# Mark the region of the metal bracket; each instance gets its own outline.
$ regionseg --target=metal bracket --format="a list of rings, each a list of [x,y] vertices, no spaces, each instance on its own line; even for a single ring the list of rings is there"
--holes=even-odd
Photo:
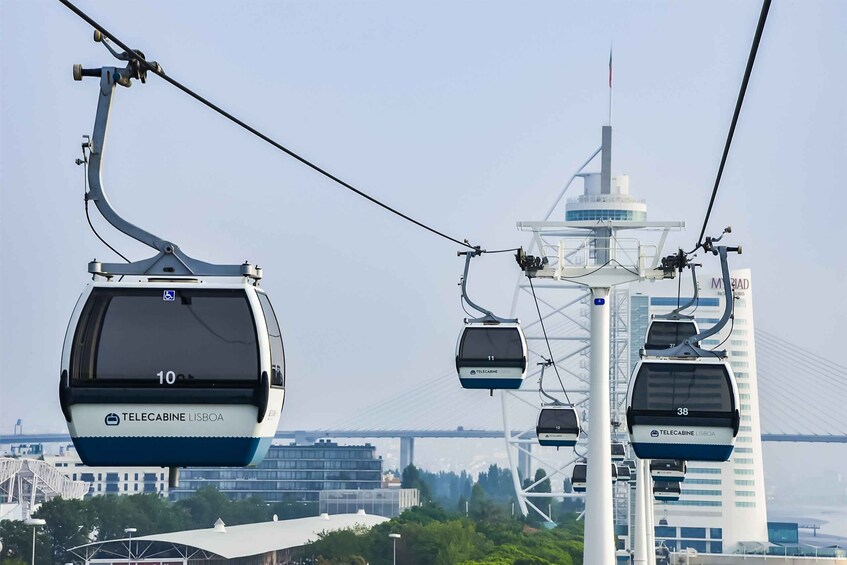
[[[720,257],[725,299],[725,309],[723,315],[716,324],[709,329],[687,339],[681,344],[669,349],[651,352],[651,357],[696,358],[713,356],[726,359],[727,355],[725,350],[716,351],[703,349],[694,345],[694,344],[719,333],[732,318],[734,310],[733,292],[727,257],[728,252],[742,253],[742,247],[731,247],[723,246],[715,247],[710,243],[717,240],[708,240],[703,249]]]
[[[154,257],[129,263],[102,263],[96,260],[89,263],[88,268],[89,273],[106,277],[129,275],[154,276],[202,276],[245,277],[256,281],[262,278],[261,269],[249,263],[226,265],[208,263],[191,257],[182,251],[177,244],[159,237],[131,223],[120,216],[111,205],[106,195],[101,176],[102,161],[105,149],[109,116],[116,85],[129,87],[133,78],[143,79],[143,73],[139,70],[138,60],[129,53],[117,54],[108,44],[104,43],[117,58],[130,61],[126,68],[104,67],[97,69],[84,69],[79,65],[74,65],[74,79],[99,76],[100,84],[94,129],[90,142],[84,143],[90,154],[90,165],[88,171],[89,190],[85,195],[86,201],[93,201],[103,218],[118,230],[130,237],[159,252]]]
[[[671,312],[666,314],[658,314],[653,316],[653,319],[660,320],[694,320],[694,315],[681,314],[681,312],[688,309],[698,301],[699,297],[699,289],[696,276],[696,267],[701,266],[700,264],[688,263],[691,270],[693,282],[693,297],[684,305],[680,306]]]
[[[466,319],[466,323],[488,323],[492,324],[509,323],[519,323],[518,319],[508,319],[497,316],[490,311],[475,304],[469,297],[467,293],[467,281],[471,259],[483,253],[482,249],[476,248],[472,251],[462,252],[456,252],[460,256],[465,255],[465,261],[464,272],[461,281],[462,299],[472,308],[483,314],[482,318]]]

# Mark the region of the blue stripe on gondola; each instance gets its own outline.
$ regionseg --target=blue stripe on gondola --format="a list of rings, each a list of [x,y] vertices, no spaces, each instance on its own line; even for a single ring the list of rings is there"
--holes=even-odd
[[[633,442],[632,447],[637,457],[641,459],[671,459],[691,461],[728,461],[733,451],[733,445],[676,444],[642,443]]]
[[[519,389],[524,379],[520,378],[500,379],[482,378],[460,378],[460,381],[463,388],[470,389]]]
[[[538,443],[542,446],[565,447],[571,447],[576,445],[577,441],[575,440],[571,441],[565,440],[558,440],[538,439]]]
[[[166,467],[213,466],[244,466],[258,464],[263,460],[271,443],[272,438],[232,437],[74,437],[72,441],[83,463],[88,466],[162,466]]]

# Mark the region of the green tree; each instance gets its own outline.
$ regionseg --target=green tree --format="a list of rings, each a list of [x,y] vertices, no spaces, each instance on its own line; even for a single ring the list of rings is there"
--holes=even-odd
[[[91,542],[96,526],[95,516],[86,500],[67,500],[57,497],[42,504],[33,517],[44,519],[46,523],[45,529],[51,539],[54,563],[67,563],[66,554],[68,549]]]
[[[0,537],[3,543],[3,565],[12,565],[12,563],[20,562],[29,565],[32,559],[32,543],[33,527],[26,525],[23,521],[9,520],[2,520],[0,524]],[[36,559],[35,565],[53,565],[53,551],[50,535],[41,527],[36,527]]]
[[[415,488],[419,490],[420,499],[422,503],[432,502],[430,490],[428,485],[422,480],[420,471],[415,466],[410,464],[403,470],[401,478],[401,488]]]
[[[197,490],[190,498],[181,500],[175,503],[175,506],[183,510],[187,513],[187,527],[191,529],[209,528],[212,527],[218,518],[224,519],[223,516],[230,501],[228,497],[213,487],[209,487]]]

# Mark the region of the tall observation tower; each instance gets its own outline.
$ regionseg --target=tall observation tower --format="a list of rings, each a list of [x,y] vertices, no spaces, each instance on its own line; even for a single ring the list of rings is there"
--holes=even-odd
[[[601,179],[602,173],[584,173],[577,175],[584,180],[584,194],[568,200],[566,204],[565,215],[565,220],[569,222],[578,221],[600,221],[607,220],[644,222],[647,218],[647,206],[645,201],[633,198],[629,193],[629,176],[621,174],[611,177],[608,192],[603,191]]]

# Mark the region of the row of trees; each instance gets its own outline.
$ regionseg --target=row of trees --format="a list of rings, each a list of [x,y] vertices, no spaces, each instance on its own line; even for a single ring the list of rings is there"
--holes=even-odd
[[[424,506],[406,511],[399,517],[367,530],[344,530],[321,535],[319,540],[304,548],[304,554],[320,565],[344,565],[353,564],[390,565],[393,561],[393,540],[388,534],[401,534],[396,541],[396,562],[408,565],[503,565],[507,564],[528,565],[581,565],[583,552],[582,523],[575,520],[575,515],[566,516],[555,529],[535,529],[519,520],[504,516],[503,512],[475,513],[467,517],[443,510],[439,505],[431,503]],[[489,499],[490,509],[500,507]],[[477,483],[473,488],[484,493]]]

